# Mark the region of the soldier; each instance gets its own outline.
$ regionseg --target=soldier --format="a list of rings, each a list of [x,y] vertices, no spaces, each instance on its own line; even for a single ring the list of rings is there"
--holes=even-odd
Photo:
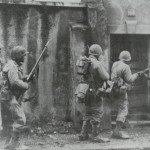
[[[92,140],[95,142],[109,142],[109,139],[98,136],[100,128],[99,130],[101,120],[103,113],[103,97],[101,96],[97,96],[96,93],[99,88],[102,87],[103,83],[109,79],[109,75],[106,71],[104,67],[100,61],[98,61],[99,56],[102,55],[102,50],[100,46],[96,44],[93,44],[89,49],[89,56],[88,60],[90,60],[90,65],[89,65],[87,74],[83,75],[82,81],[80,82],[81,84],[80,88],[82,89],[82,84],[84,89],[85,88],[89,87],[86,94],[85,101],[86,111],[83,117],[83,122],[81,132],[79,136],[79,140],[86,140],[89,138],[88,131],[88,124],[89,122],[92,126]],[[89,86],[84,86],[87,84]],[[82,90],[85,91],[85,89]]]
[[[23,72],[22,67],[21,67],[24,62],[25,57],[27,53],[26,49],[24,47],[20,46],[17,46],[13,48],[11,52],[11,60],[9,60],[7,64],[4,66],[2,74],[3,76],[2,87],[1,94],[2,110],[2,114],[3,122],[7,131],[8,135],[7,136],[5,149],[27,149],[27,147],[20,145],[19,141],[20,133],[24,126],[26,122],[26,118],[22,107],[21,104],[21,100],[23,96],[23,93],[29,88],[28,83],[23,81]]]
[[[144,75],[144,71],[143,71],[136,73],[132,74],[131,71],[129,64],[131,60],[131,56],[129,52],[127,51],[122,51],[119,56],[120,61],[114,62],[114,63],[112,67],[111,74],[111,79],[114,83],[120,84],[118,85],[119,89],[119,93],[115,93],[118,94],[114,96],[116,105],[117,103],[118,108],[118,112],[116,122],[116,127],[114,131],[113,132],[113,137],[118,138],[124,139],[128,139],[129,137],[130,136],[126,133],[122,131],[122,127],[126,119],[126,117],[128,114],[128,101],[127,88],[128,88],[127,84],[131,84],[132,83],[138,78]]]

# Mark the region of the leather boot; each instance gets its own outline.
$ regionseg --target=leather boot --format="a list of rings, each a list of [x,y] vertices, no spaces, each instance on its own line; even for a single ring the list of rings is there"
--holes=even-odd
[[[130,128],[130,123],[128,119],[126,119],[124,123],[122,128],[125,129]]]
[[[119,139],[129,139],[130,137],[129,136],[126,132],[122,131],[122,122],[118,122],[118,120],[116,123],[116,127],[114,131],[113,132],[113,137]]]
[[[92,125],[92,134],[91,138],[92,142],[102,143],[106,143],[111,141],[109,139],[99,135],[99,131],[98,133],[99,127],[98,129],[97,125]]]
[[[87,121],[83,121],[81,132],[79,136],[79,140],[82,141],[87,140],[89,137],[87,130],[88,121],[87,123]]]

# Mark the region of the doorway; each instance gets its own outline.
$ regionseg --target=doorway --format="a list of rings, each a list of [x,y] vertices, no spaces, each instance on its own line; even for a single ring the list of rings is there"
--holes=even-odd
[[[120,53],[121,51],[126,50],[130,52],[131,54],[132,59],[131,62],[131,69],[132,73],[134,73],[142,70],[147,68],[149,65],[149,43],[150,39],[149,35],[131,35],[123,34],[125,35],[119,34],[114,34],[110,36],[110,66],[112,66],[113,62],[117,61]],[[133,90],[129,91],[129,115],[135,118],[135,116],[142,117],[149,113],[150,112],[149,105],[148,91],[149,87],[148,81],[146,79],[142,79],[132,84],[132,89]]]

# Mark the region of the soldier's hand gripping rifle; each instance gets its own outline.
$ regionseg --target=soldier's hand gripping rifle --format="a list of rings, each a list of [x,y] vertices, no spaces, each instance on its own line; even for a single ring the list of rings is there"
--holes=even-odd
[[[139,77],[143,77],[150,78],[150,74],[149,76],[150,72],[150,69],[148,68],[142,71],[137,72],[139,76]]]
[[[29,74],[26,79],[27,82],[29,82],[32,77],[33,76],[36,69],[43,55],[46,50],[47,47],[49,43],[49,40],[44,47],[44,50],[43,48],[42,52],[39,57],[37,61]]]
[[[145,69],[144,77],[145,76],[149,81],[150,79],[150,69],[148,68],[149,69]]]

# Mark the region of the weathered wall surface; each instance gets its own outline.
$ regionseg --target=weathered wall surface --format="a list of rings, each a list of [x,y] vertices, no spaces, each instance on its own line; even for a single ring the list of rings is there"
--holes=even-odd
[[[64,8],[52,7],[32,6],[8,5],[0,4],[0,40],[4,47],[1,55],[4,59],[9,58],[10,51],[13,46],[18,45],[22,45],[27,48],[30,53],[26,61],[24,68],[25,72],[28,73],[30,72],[40,53],[42,49],[48,40],[50,41],[47,51],[44,56],[39,65],[39,67],[36,73],[36,81],[31,86],[31,90],[28,91],[29,95],[34,96],[34,99],[29,103],[24,104],[27,113],[32,114],[39,116],[42,114],[42,116],[46,116],[51,119],[51,118],[55,118],[60,119],[64,118],[68,112],[69,102],[69,84],[70,80],[68,75],[70,62],[69,39],[69,22],[84,22],[85,20],[84,13],[82,9],[78,8]]]
[[[85,111],[85,105],[82,103],[78,103],[77,98],[74,93],[75,93],[76,88],[78,84],[78,81],[81,77],[77,74],[76,69],[76,63],[79,58],[83,53],[84,51],[86,54],[87,50],[86,45],[88,44],[87,42],[89,39],[88,29],[87,26],[85,26],[77,24],[72,24],[70,30],[70,64],[70,98],[71,106],[70,104],[71,112],[71,117],[72,117],[75,124],[76,129],[79,130],[80,130],[82,121],[82,118]]]
[[[120,33],[120,34],[124,33],[143,34],[149,34],[150,32],[150,1],[148,0],[105,0],[104,2],[107,10],[108,18],[108,23],[110,28],[110,32],[113,33]],[[134,28],[136,29],[133,29]]]

